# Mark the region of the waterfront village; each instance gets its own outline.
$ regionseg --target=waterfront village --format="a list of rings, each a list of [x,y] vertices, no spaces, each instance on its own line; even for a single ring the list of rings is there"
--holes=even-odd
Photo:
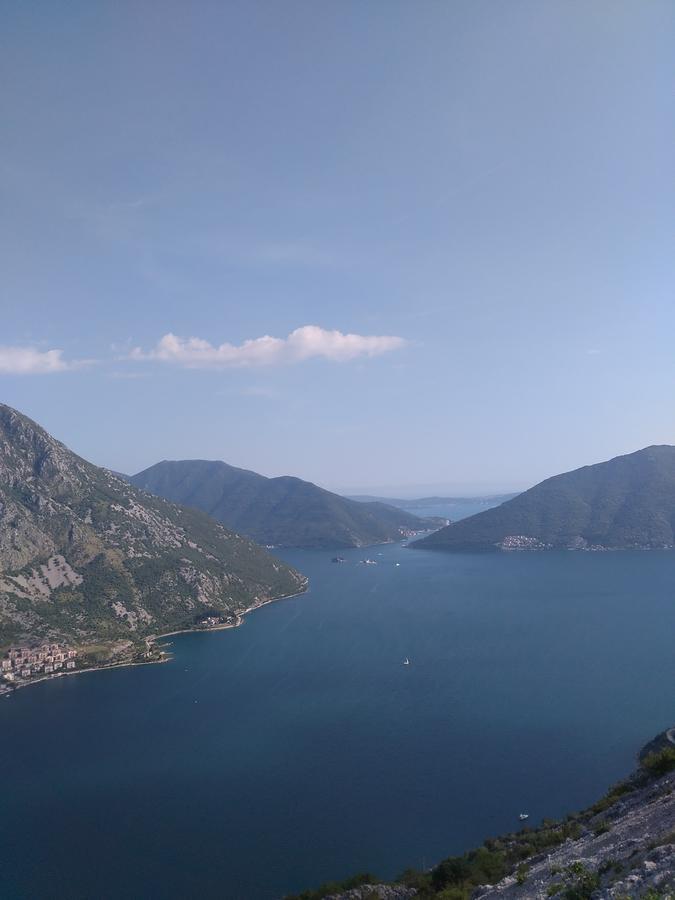
[[[34,647],[20,647],[10,648],[5,657],[0,660],[0,672],[6,684],[17,686],[37,676],[48,676],[76,669],[77,651],[64,645],[53,643]]]

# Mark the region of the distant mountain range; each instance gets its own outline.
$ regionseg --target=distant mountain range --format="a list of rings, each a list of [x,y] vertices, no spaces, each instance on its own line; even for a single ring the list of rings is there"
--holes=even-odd
[[[144,646],[144,637],[190,627],[208,613],[231,622],[247,608],[304,589],[307,579],[250,541],[229,531],[204,514],[146,494],[109,472],[81,459],[28,418],[8,406],[0,405],[0,652],[12,643],[41,640],[63,640],[79,647]]]
[[[575,549],[647,549],[670,548],[675,544],[675,446],[655,446],[550,478],[501,505],[450,525],[415,543],[418,548],[457,550],[534,549],[568,548]]]
[[[367,495],[350,495],[349,499],[361,502],[380,502],[406,510],[410,510],[426,508],[435,508],[441,506],[451,506],[461,504],[466,504],[492,506],[497,505],[518,495],[514,493],[506,493],[481,496],[434,496],[418,498],[399,499]]]
[[[184,460],[161,462],[131,477],[132,484],[149,492],[204,511],[232,529],[268,546],[317,548],[362,546],[400,539],[404,535],[439,526],[446,523],[436,518],[423,519],[394,506],[380,502],[357,502],[330,492],[299,478],[287,476],[271,478],[218,461]]]

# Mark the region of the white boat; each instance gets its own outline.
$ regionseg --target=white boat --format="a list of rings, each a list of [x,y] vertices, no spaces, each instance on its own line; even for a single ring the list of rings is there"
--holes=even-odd
[[[406,657],[403,662],[403,665],[407,666],[410,665],[410,661],[408,657]]]
[[[522,822],[523,821],[529,818],[529,814],[525,813],[521,813],[519,814],[519,818]]]

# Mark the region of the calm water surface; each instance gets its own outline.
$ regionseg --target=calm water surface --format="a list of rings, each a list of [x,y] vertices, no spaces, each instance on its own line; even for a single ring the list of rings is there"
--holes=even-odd
[[[368,550],[378,566],[358,565],[365,551],[348,551],[345,565],[332,565],[329,552],[289,552],[283,555],[312,578],[311,594],[264,607],[237,630],[176,637],[172,663],[61,679],[21,691],[0,703],[0,895],[4,898],[239,898],[263,900],[366,868],[388,878],[407,866],[420,866],[480,843],[486,836],[517,827],[517,813],[528,810],[532,822],[582,807],[630,770],[639,745],[674,721],[675,553],[451,555],[392,547]]]

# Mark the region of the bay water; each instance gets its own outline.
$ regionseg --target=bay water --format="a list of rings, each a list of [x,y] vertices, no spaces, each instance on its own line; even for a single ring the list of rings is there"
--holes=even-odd
[[[331,551],[285,551],[283,557],[311,577],[310,593],[267,606],[249,615],[240,629],[171,637],[172,662],[62,678],[19,691],[0,702],[0,897],[5,898],[236,898],[266,900],[366,869],[389,879],[408,866],[423,867],[477,845],[489,836],[519,828],[518,813],[528,812],[532,823],[584,807],[632,769],[639,746],[675,721],[675,554],[669,552],[448,554],[390,546],[340,552],[346,562],[333,564]]]

